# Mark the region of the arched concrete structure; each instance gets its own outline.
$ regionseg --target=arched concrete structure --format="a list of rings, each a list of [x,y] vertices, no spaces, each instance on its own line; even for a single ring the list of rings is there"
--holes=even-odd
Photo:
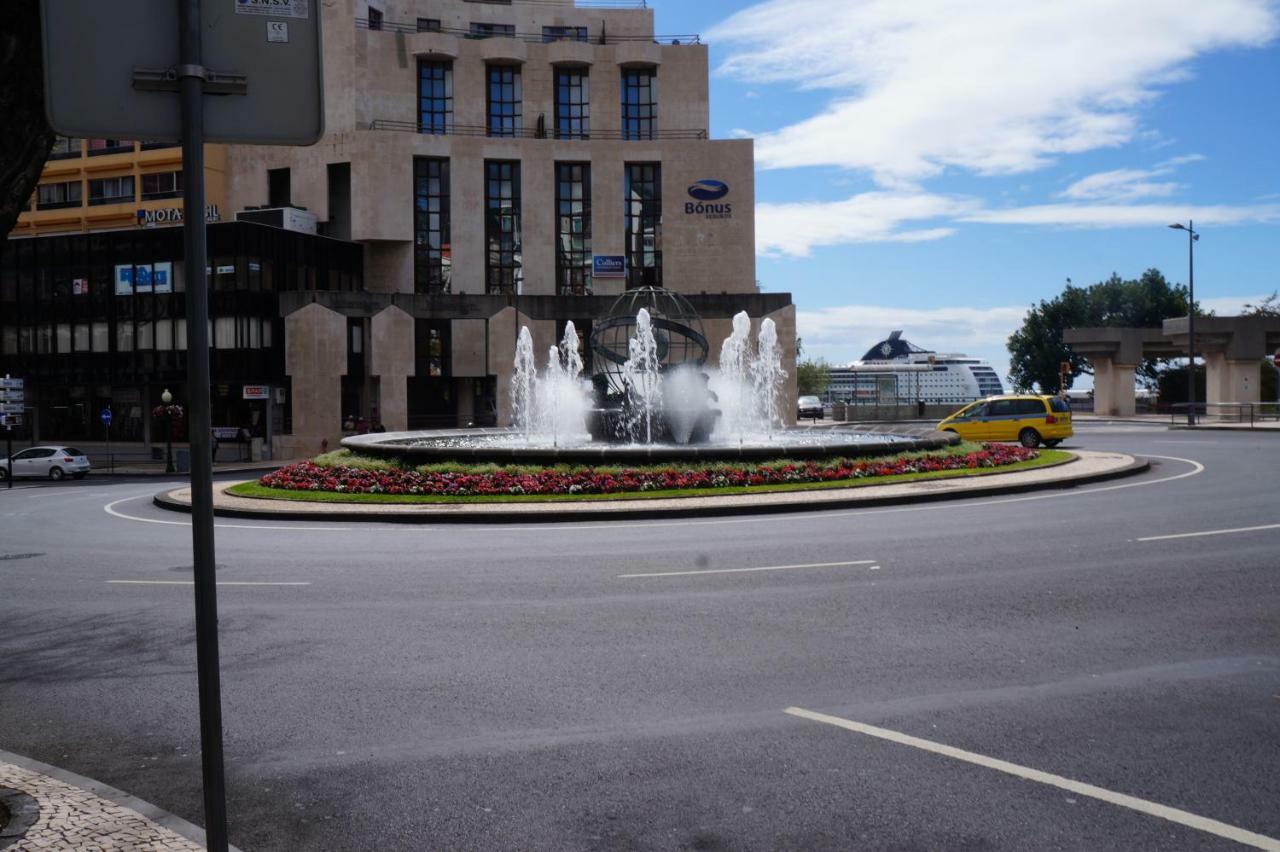
[[[1088,359],[1094,370],[1094,413],[1110,416],[1132,415],[1135,411],[1135,369],[1146,357],[1184,357],[1188,350],[1188,318],[1164,320],[1162,328],[1078,328],[1064,330],[1064,341],[1077,353]],[[1262,359],[1280,348],[1280,317],[1197,317],[1196,354],[1205,361],[1207,374],[1206,404],[1260,401],[1260,371]]]

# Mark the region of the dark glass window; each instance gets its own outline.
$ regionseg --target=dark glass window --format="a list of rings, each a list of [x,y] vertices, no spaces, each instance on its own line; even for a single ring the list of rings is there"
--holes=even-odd
[[[453,83],[451,62],[419,61],[419,132],[430,134],[444,134],[451,132],[453,120]]]
[[[93,179],[89,181],[89,205],[100,205],[134,201],[134,178],[129,176],[111,178]]]
[[[55,137],[55,141],[48,158],[51,160],[72,158],[79,157],[81,153],[81,139],[74,137],[67,137],[59,135]]]
[[[179,171],[142,175],[141,180],[142,200],[182,197],[183,189],[183,173]]]
[[[519,293],[522,288],[520,165],[519,161],[486,161],[486,216],[485,227],[486,249],[486,291],[491,294]]]
[[[416,22],[418,32],[441,32],[441,19],[423,18],[419,17]]]
[[[622,134],[624,139],[633,140],[655,138],[657,127],[657,82],[656,71],[652,69],[632,69],[623,71],[621,83]]]
[[[383,13],[379,10],[371,6],[368,10],[368,30],[382,30]]]
[[[557,207],[557,247],[556,260],[557,292],[561,295],[590,295],[592,290],[591,195],[591,166],[587,163],[557,163],[556,203]]]
[[[488,87],[487,91],[488,113],[488,136],[520,136],[522,112],[521,71],[517,65],[489,65],[488,70]]]
[[[415,289],[417,293],[446,293],[450,291],[451,275],[450,202],[450,163],[448,159],[430,158],[417,158],[415,162]]]
[[[582,42],[587,42],[587,26],[543,26],[543,43],[563,40],[570,40]]]
[[[170,141],[142,141],[140,145],[142,151],[179,147],[181,143]]]
[[[37,209],[42,210],[60,209],[80,206],[82,197],[82,187],[79,180],[66,182],[39,185],[37,189]]]
[[[627,163],[625,169],[625,248],[627,260],[627,288],[662,287],[662,261],[661,240],[662,218],[661,183],[661,165],[654,163]]]
[[[280,207],[291,206],[291,168],[270,169],[267,171],[268,183],[268,203],[270,207]]]
[[[590,131],[590,107],[588,70],[584,68],[556,69],[555,76],[556,137],[563,139],[588,139]]]
[[[482,22],[472,22],[470,25],[470,36],[479,38],[500,37],[515,37],[515,31],[514,25]]]
[[[133,149],[133,142],[129,140],[109,139],[88,139],[88,152],[89,156],[103,155],[125,152],[131,152]]]

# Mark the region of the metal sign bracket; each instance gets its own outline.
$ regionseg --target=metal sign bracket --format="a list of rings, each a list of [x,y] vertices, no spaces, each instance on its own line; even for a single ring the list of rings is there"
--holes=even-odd
[[[212,71],[200,65],[180,65],[176,67],[160,68],[135,67],[133,71],[132,84],[134,89],[140,91],[154,91],[178,93],[180,89],[180,82],[183,77],[194,77],[203,80],[203,92],[207,95],[248,95],[248,79],[246,74]]]

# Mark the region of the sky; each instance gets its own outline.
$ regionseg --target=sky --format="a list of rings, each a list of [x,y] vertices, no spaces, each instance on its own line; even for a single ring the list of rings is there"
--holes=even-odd
[[[755,138],[758,277],[764,290],[792,293],[805,354],[841,364],[857,358],[894,328],[924,348],[985,356],[1004,375],[1009,361],[1005,342],[1032,304],[1060,293],[1068,278],[1079,286],[1159,268],[1172,282],[1187,282],[1187,236],[1166,226],[1193,218],[1202,236],[1195,255],[1195,297],[1220,314],[1231,314],[1280,288],[1280,0],[835,0],[650,0],[658,33],[699,33],[710,46],[712,136]]]

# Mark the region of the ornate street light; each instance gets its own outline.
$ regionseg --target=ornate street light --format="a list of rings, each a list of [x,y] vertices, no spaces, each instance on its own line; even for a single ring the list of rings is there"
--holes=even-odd
[[[166,387],[161,396],[161,400],[164,406],[166,422],[166,473],[172,473],[176,472],[173,461],[172,450],[172,413],[171,404],[174,398]]]
[[[1193,222],[1189,220],[1188,224],[1175,223],[1167,226],[1172,229],[1186,231],[1188,235],[1189,270],[1188,315],[1188,344],[1189,352],[1188,375],[1188,415],[1187,422],[1190,427],[1195,425],[1196,392],[1195,341],[1194,264],[1194,244],[1200,236],[1193,228]]]

